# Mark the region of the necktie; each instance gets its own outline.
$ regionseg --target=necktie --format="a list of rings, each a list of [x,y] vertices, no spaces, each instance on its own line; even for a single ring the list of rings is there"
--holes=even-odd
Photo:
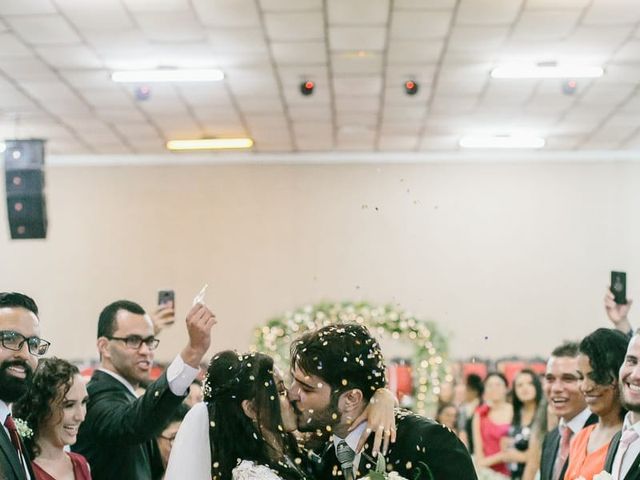
[[[336,456],[341,465],[341,467],[345,480],[354,480],[353,465],[353,461],[355,457],[355,453],[348,445],[345,441],[341,441],[337,446],[336,452]]]
[[[4,425],[8,430],[11,441],[18,454],[21,459],[22,456],[22,449],[20,440],[15,423],[11,415],[7,415]]]
[[[633,428],[629,428],[622,433],[621,438],[619,444],[618,451],[616,455],[620,459],[618,469],[613,472],[617,473],[617,478],[621,478],[623,462],[626,454],[630,445],[631,444],[636,441],[639,437],[638,433]]]
[[[560,480],[561,474],[565,464],[569,455],[569,450],[571,438],[573,434],[572,430],[569,427],[566,426],[562,427],[560,442],[558,453],[554,466],[552,479],[556,480]]]

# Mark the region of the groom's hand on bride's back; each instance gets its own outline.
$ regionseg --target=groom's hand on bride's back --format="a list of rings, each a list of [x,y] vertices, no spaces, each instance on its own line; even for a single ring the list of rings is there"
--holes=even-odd
[[[197,303],[191,309],[187,315],[186,320],[186,325],[189,337],[188,345],[182,351],[181,356],[185,363],[195,368],[198,368],[211,343],[211,329],[217,322],[216,317],[207,306],[202,303]]]

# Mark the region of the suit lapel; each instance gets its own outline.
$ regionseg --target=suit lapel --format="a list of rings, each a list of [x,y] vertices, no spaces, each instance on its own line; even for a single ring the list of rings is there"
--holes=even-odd
[[[619,442],[621,437],[621,431],[615,434],[610,443],[605,460],[604,471],[611,473],[613,465],[614,458],[619,446]]]
[[[0,428],[1,432],[0,433],[0,449],[7,461],[2,463],[8,463],[18,479],[25,479],[25,474],[24,469],[20,462],[18,455],[9,437],[4,428]]]
[[[624,480],[640,480],[640,455],[637,455],[629,471],[625,477],[624,476]]]

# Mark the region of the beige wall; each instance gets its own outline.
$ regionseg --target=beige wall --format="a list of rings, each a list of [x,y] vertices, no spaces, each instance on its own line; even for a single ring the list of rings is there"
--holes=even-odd
[[[5,207],[0,208],[0,289],[24,290],[40,303],[43,335],[54,342],[52,354],[75,359],[95,356],[95,332],[98,312],[107,302],[124,296],[152,306],[158,288],[175,288],[181,318],[201,284],[209,282],[208,300],[220,316],[212,349],[248,348],[253,327],[287,309],[323,299],[364,299],[374,302],[397,302],[415,313],[434,320],[452,334],[452,352],[458,356],[544,355],[563,338],[577,337],[605,323],[601,300],[611,267],[627,269],[632,293],[638,293],[640,229],[636,213],[640,202],[640,164],[622,163],[485,164],[258,166],[52,167],[48,168],[49,238],[45,241],[9,241]],[[162,334],[158,358],[169,359],[187,339],[179,325]]]

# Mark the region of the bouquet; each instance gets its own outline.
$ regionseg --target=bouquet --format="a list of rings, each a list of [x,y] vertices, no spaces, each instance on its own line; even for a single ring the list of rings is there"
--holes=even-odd
[[[377,458],[377,462],[375,470],[370,471],[366,476],[360,480],[409,480],[404,477],[400,476],[397,472],[386,472],[386,463],[385,459],[383,455],[379,454]]]

